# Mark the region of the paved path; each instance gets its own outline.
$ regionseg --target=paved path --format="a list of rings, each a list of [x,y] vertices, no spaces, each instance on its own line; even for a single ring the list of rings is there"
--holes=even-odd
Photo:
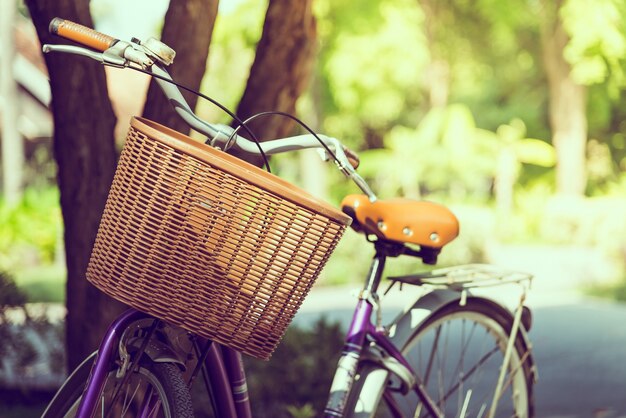
[[[535,323],[530,335],[534,345],[535,358],[539,368],[539,380],[536,386],[536,398],[537,416],[570,417],[611,417],[626,416],[626,309],[625,305],[591,302],[571,305],[539,308],[535,310]]]

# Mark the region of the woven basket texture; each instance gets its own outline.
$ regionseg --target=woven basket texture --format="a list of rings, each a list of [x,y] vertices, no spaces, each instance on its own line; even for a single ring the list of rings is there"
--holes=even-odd
[[[345,230],[346,224],[302,205],[226,171],[170,145],[154,139],[136,127],[131,127],[114,178],[87,271],[87,279],[105,293],[135,308],[229,347],[261,359],[269,358]]]

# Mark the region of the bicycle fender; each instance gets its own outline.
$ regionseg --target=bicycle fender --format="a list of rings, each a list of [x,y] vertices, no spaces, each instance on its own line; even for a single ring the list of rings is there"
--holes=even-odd
[[[405,346],[416,331],[430,316],[439,310],[455,303],[460,304],[462,299],[462,292],[449,289],[436,289],[421,298],[402,312],[389,326],[389,337],[396,347],[401,348]],[[526,360],[529,363],[535,382],[537,378],[537,369],[532,350],[532,345],[528,336],[528,332],[523,324],[520,324],[519,334],[521,338],[525,348],[529,354]],[[488,298],[475,296],[468,294],[467,299],[477,300],[488,305],[496,311],[504,318],[511,323],[513,322],[513,314],[510,310],[498,303]]]
[[[144,354],[148,356],[153,363],[172,363],[178,365],[182,371],[186,370],[185,362],[181,360],[176,352],[171,347],[164,343],[152,338],[145,348]],[[140,348],[143,341],[143,338],[134,338],[129,341],[128,346],[136,350]]]
[[[443,308],[452,303],[460,303],[461,297],[461,292],[447,289],[436,289],[420,298],[415,303],[404,310],[389,326],[389,337],[396,347],[401,348],[405,346],[418,328],[424,323],[427,318],[438,310]]]

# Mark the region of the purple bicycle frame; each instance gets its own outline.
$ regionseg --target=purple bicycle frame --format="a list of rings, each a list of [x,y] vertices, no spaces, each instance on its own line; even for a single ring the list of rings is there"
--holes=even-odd
[[[216,414],[221,417],[248,418],[252,417],[244,372],[240,353],[212,342],[205,362],[208,372],[208,378],[214,393],[217,409]],[[122,314],[111,324],[102,341],[88,379],[76,414],[76,418],[90,418],[94,416],[108,375],[111,371],[111,365],[117,352],[119,342],[124,330],[137,320],[153,318],[154,317],[131,308]],[[149,399],[142,407],[143,411],[138,416],[145,416],[154,405]]]
[[[380,347],[384,349],[387,353],[410,371],[412,372],[411,366],[389,339],[384,330],[379,329],[372,323],[371,318],[374,308],[371,302],[364,298],[361,298],[358,303],[353,315],[352,321],[347,334],[342,353],[342,359],[339,364],[338,369],[338,373],[334,379],[344,380],[347,390],[339,395],[335,395],[331,394],[329,401],[324,412],[324,417],[339,417],[343,416],[345,404],[356,373],[356,369],[358,365],[358,360],[361,355],[363,349],[368,342],[368,336]],[[340,374],[343,368],[344,373]]]
[[[240,353],[212,342],[205,362],[208,373],[208,378],[213,392],[217,416],[228,418],[252,418],[245,376]],[[80,418],[91,418],[95,414],[106,379],[118,348],[119,341],[125,329],[137,320],[154,318],[150,315],[131,309],[118,317],[109,328],[104,337],[93,365],[76,416]],[[412,370],[410,365],[382,330],[377,329],[371,320],[373,305],[365,299],[361,299],[357,305],[346,338],[343,351],[344,356],[351,354],[357,358],[367,342],[367,336],[410,371]],[[330,410],[326,407],[325,416],[330,417],[342,416],[343,410]],[[149,400],[144,406],[144,411],[150,411],[153,405]]]
[[[385,330],[372,323],[372,317],[375,307],[379,310],[376,293],[383,273],[387,255],[385,244],[377,242],[376,247],[377,252],[372,262],[367,281],[357,304],[342,352],[333,382],[327,405],[324,411],[324,418],[343,417],[348,398],[355,378],[361,357],[364,351],[371,341],[391,358],[398,362],[416,380],[409,389],[415,392],[431,416],[438,417],[443,416],[435,403],[427,394],[424,386],[410,365],[396,346],[389,338]],[[385,390],[383,394],[394,414],[395,402]],[[380,368],[386,368],[382,363]]]

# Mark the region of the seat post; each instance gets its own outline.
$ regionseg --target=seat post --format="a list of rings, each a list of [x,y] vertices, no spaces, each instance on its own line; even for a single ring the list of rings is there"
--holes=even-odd
[[[376,251],[371,263],[370,268],[363,291],[368,294],[376,293],[380,283],[387,258],[390,254],[391,249],[390,244],[382,240],[378,240],[374,242]],[[398,245],[392,245],[395,250]]]

